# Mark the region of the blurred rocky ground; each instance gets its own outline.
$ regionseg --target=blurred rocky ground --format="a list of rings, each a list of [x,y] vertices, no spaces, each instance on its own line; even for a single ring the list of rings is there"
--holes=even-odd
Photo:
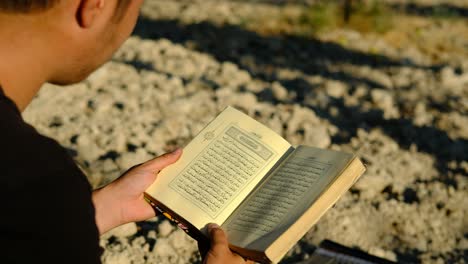
[[[369,170],[355,185],[286,256],[283,263],[293,263],[306,259],[320,241],[326,238],[392,260],[413,263],[467,263],[468,248],[468,3],[461,1],[381,1],[375,8],[353,11],[349,24],[343,24],[337,5],[328,6],[319,1],[226,1],[216,0],[174,1],[152,0],[145,2],[138,25],[133,35],[111,61],[82,83],[66,87],[45,86],[25,113],[25,118],[43,133],[53,137],[66,147],[87,174],[94,187],[106,184],[134,165],[185,144],[227,105],[235,106],[273,129],[292,143],[351,151],[361,155]],[[123,226],[102,236],[101,243],[105,250],[103,263],[199,263],[196,243],[160,216],[145,222]]]

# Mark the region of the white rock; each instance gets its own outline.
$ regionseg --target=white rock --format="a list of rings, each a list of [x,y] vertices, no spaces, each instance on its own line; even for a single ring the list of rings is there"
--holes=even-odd
[[[442,69],[441,74],[441,81],[444,86],[448,88],[457,89],[455,88],[460,88],[466,84],[468,84],[468,73],[467,73],[460,75],[456,75],[453,68],[449,67],[446,67]]]
[[[397,261],[397,257],[395,253],[393,251],[389,250],[385,250],[381,248],[375,247],[371,247],[373,248],[369,249],[369,253],[378,257],[384,258],[395,262]]]
[[[282,101],[288,99],[288,93],[287,89],[282,86],[279,82],[274,82],[271,87],[273,94],[274,98],[279,101]]]
[[[132,152],[122,154],[116,161],[116,163],[122,170],[126,170],[138,164],[145,162],[149,160],[153,157],[147,153],[144,149],[139,148],[136,152],[132,153]]]
[[[392,93],[382,89],[375,89],[371,91],[371,96],[372,100],[376,105],[378,107],[383,110],[384,114],[385,119],[394,118],[398,118],[399,116],[399,112],[395,105],[394,99]]]
[[[167,238],[158,238],[154,247],[153,252],[159,256],[159,257],[163,257],[172,255],[174,251],[174,249],[170,244]]]
[[[158,232],[159,236],[164,237],[165,237],[169,236],[172,232],[174,228],[168,220],[164,220],[161,224],[159,224],[158,228]]]
[[[347,88],[345,84],[341,82],[337,81],[327,81],[325,86],[326,88],[327,94],[333,97],[337,98],[342,97],[346,94]]]
[[[305,125],[304,126],[305,134],[304,138],[304,142],[303,144],[320,148],[325,148],[329,147],[331,143],[331,139],[326,127],[324,126],[307,124]]]
[[[189,239],[190,239],[188,235],[183,231],[181,229],[177,229],[168,239],[173,248],[177,249],[186,247],[187,244],[190,243]]]
[[[77,143],[77,150],[80,156],[87,160],[96,160],[99,156],[103,154],[104,151],[100,148],[99,148],[94,140],[87,136],[83,135],[78,138]]]
[[[138,231],[137,225],[136,224],[132,222],[115,228],[109,231],[109,235],[112,235],[118,237],[127,237],[135,235]]]
[[[148,232],[147,237],[151,239],[156,239],[157,237],[157,235],[155,231],[153,230],[152,230]]]
[[[298,105],[294,105],[292,114],[289,120],[287,120],[288,129],[288,133],[291,134],[295,134],[301,127],[302,129],[304,124],[317,124],[320,122],[317,117],[313,111],[299,106]]]
[[[381,89],[375,89],[371,91],[371,95],[373,102],[377,104],[380,107],[384,109],[387,108],[392,107],[394,103],[393,98],[391,93],[385,90]]]

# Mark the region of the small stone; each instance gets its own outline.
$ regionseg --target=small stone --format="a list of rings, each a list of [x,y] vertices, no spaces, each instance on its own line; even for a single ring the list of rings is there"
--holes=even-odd
[[[397,261],[397,257],[396,255],[393,251],[389,250],[385,250],[381,248],[377,247],[373,247],[369,249],[369,253],[378,257],[387,259],[391,261]]]
[[[115,228],[110,231],[109,230],[109,235],[112,235],[116,237],[128,237],[132,236],[136,234],[138,230],[137,225],[133,222],[131,223],[125,224],[121,226]]]
[[[373,102],[379,106],[380,107],[386,109],[384,108],[392,107],[393,105],[393,99],[391,93],[390,93],[387,91],[380,89],[376,89],[371,91],[371,95]]]
[[[414,114],[414,123],[419,126],[421,126],[425,124],[429,124],[433,119],[433,115],[432,115],[426,110],[426,106],[424,103],[420,102],[418,102],[415,107]]]
[[[326,88],[327,94],[331,96],[336,98],[343,97],[346,93],[347,89],[345,84],[341,82],[337,81],[327,81],[325,86]]]
[[[147,153],[144,149],[139,149],[135,152],[130,152],[123,154],[116,161],[116,163],[120,168],[125,170],[131,168],[131,167],[149,160],[153,157]]]
[[[169,243],[167,238],[161,238],[157,240],[153,250],[154,253],[161,257],[170,256],[174,250],[174,249]]]
[[[103,154],[103,150],[97,146],[96,142],[94,141],[89,137],[85,136],[82,136],[77,139],[77,146],[76,150],[78,151],[80,157],[81,157],[87,160],[96,160],[99,156]]]
[[[288,93],[287,89],[282,86],[279,82],[274,82],[271,87],[273,94],[274,98],[279,101],[283,101],[287,99],[288,97]]]
[[[382,109],[384,113],[384,116],[386,119],[391,118],[397,118],[399,115],[398,109],[395,106],[395,105],[392,93],[382,89],[376,89],[371,91],[371,96],[372,100],[378,108]]]
[[[174,228],[168,220],[164,220],[158,227],[158,232],[159,236],[164,237],[165,237],[169,236],[172,232]]]
[[[392,88],[393,86],[392,80],[391,79],[385,72],[381,71],[370,71],[369,74],[369,78],[370,78],[376,82],[378,84],[388,89]]]
[[[147,238],[152,239],[156,239],[157,237],[156,232],[153,230],[152,230],[148,232],[147,237]]]
[[[456,74],[453,68],[449,67],[444,67],[446,68],[443,68],[440,74],[440,78],[443,86],[447,88],[451,88],[454,89],[459,88],[468,83],[468,73],[463,74],[459,75]]]
[[[187,241],[189,238],[185,232],[180,229],[177,229],[168,239],[173,248],[177,249],[182,248],[187,244]]]
[[[305,125],[304,127],[305,129],[304,144],[310,146],[321,148],[325,148],[329,147],[331,143],[331,139],[326,127],[325,126],[309,125]]]

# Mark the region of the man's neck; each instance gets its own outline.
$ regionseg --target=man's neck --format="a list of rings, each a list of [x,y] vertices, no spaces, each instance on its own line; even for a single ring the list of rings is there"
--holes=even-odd
[[[2,40],[0,44],[0,84],[6,95],[15,102],[19,109],[23,111],[31,101],[44,83],[47,81],[49,76],[47,70],[50,69],[50,60],[46,60],[48,54],[44,54],[46,44],[41,42],[41,38],[37,37],[32,30],[26,32],[24,28],[7,19],[0,17],[0,36]]]
[[[24,111],[44,83],[44,81],[38,78],[34,78],[33,74],[30,75],[26,72],[21,70],[12,73],[10,69],[6,70],[0,67],[0,84],[6,96],[7,96],[16,104],[20,111]],[[12,67],[13,71],[15,69],[13,65]]]

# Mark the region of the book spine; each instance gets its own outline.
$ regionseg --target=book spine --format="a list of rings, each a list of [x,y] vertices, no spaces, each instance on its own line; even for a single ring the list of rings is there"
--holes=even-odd
[[[181,229],[194,239],[198,241],[199,245],[199,248],[208,249],[210,245],[210,241],[208,237],[203,234],[200,230],[191,224],[183,218],[169,209],[161,203],[146,193],[144,193],[144,197],[147,202],[151,205],[156,212],[156,214],[160,213],[166,217],[170,221],[177,225]],[[267,256],[263,252],[259,252],[240,248],[232,245],[230,245],[230,249],[235,252],[242,256],[246,259],[250,259],[259,263],[268,264],[272,263]]]
[[[149,203],[156,212],[156,214],[160,213],[166,217],[170,221],[176,225],[191,237],[198,241],[200,243],[209,243],[209,239],[197,228],[191,224],[183,218],[172,211],[149,195],[145,193],[144,196],[145,200]]]

